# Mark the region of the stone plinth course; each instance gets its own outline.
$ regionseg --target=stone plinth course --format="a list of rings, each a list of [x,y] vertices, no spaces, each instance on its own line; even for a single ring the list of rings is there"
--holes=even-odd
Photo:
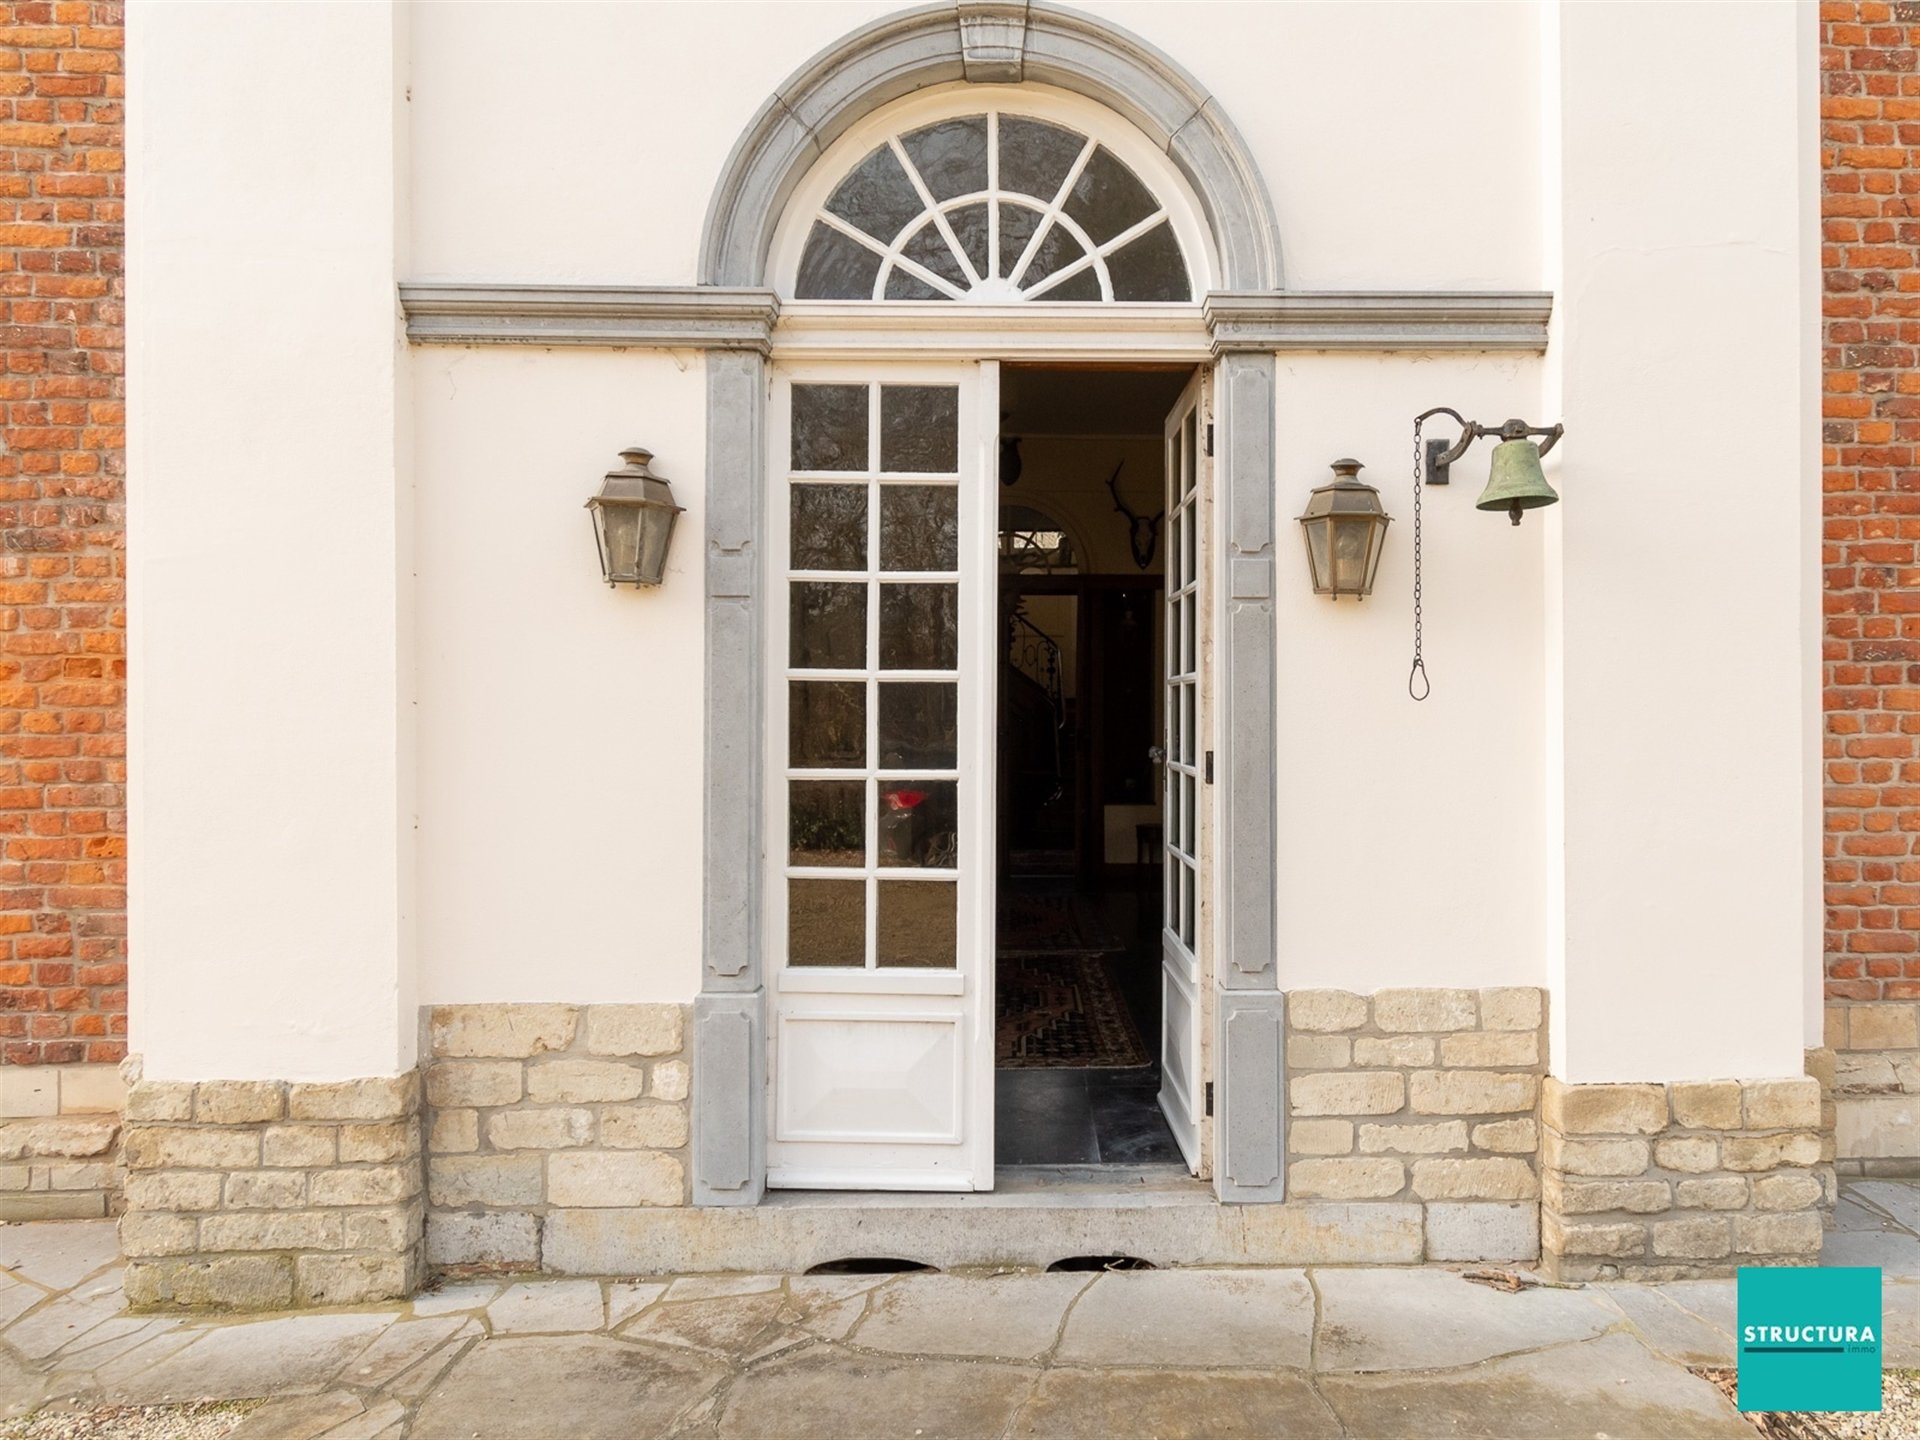
[[[687,1011],[671,1004],[487,1004],[434,1007],[428,1014],[425,1078],[427,1114],[426,1261],[443,1270],[531,1271],[560,1268],[550,1261],[555,1226],[567,1216],[674,1209],[688,1205],[691,1072],[686,1047]]]
[[[424,1277],[420,1074],[410,1071],[398,1076],[323,1083],[259,1081],[136,1081],[127,1092],[124,1150],[127,1176],[119,1239],[125,1255],[127,1299],[136,1307],[256,1309],[369,1301],[408,1295]]]
[[[1670,1084],[1570,1084],[1547,1080],[1542,1115],[1542,1266],[1561,1279],[1633,1278],[1663,1280],[1730,1273],[1738,1265],[1812,1265],[1821,1253],[1825,1217],[1835,1195],[1830,1101],[1819,1073],[1775,1080],[1678,1082]],[[1825,1069],[1817,1054],[1809,1068]]]
[[[1424,1223],[1424,1258],[1437,1261],[1532,1260],[1538,1252],[1538,1107],[1547,1058],[1545,994],[1533,986],[1481,989],[1388,989],[1369,994],[1332,990],[1290,991],[1287,1002],[1288,1199],[1394,1203],[1414,1208]]]
[[[535,1440],[681,1434],[728,1440],[812,1440],[838,1434],[1054,1437],[1269,1435],[1331,1440],[1343,1434],[1497,1437],[1592,1434],[1752,1440],[1752,1431],[1714,1387],[1686,1367],[1730,1363],[1735,1318],[1733,1281],[1608,1282],[1507,1292],[1437,1267],[1205,1268],[1104,1273],[987,1269],[941,1274],[726,1274],[579,1279],[446,1279],[412,1300],[253,1316],[135,1315],[124,1310],[115,1235],[109,1222],[54,1222],[0,1229],[0,1418],[97,1406],[230,1398],[260,1402],[231,1440]],[[1911,1367],[1920,1357],[1920,1208],[1909,1187],[1873,1183],[1839,1204],[1831,1260],[1885,1268],[1887,1363]]]

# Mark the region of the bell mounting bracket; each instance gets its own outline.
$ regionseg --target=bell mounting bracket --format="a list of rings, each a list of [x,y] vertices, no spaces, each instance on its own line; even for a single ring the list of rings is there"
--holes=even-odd
[[[1462,426],[1459,438],[1451,443],[1441,439],[1426,440],[1424,483],[1432,485],[1450,484],[1450,465],[1463,456],[1475,439],[1495,436],[1503,441],[1519,440],[1532,436],[1543,438],[1538,450],[1542,456],[1550,451],[1564,433],[1564,426],[1535,427],[1520,419],[1510,419],[1501,425],[1492,426],[1468,420],[1449,407],[1439,406],[1425,412],[1416,419],[1421,422],[1435,415],[1447,414]]]

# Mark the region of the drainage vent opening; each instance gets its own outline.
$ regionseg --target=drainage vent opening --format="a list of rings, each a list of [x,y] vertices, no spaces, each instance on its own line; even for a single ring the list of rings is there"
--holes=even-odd
[[[894,1257],[851,1257],[817,1264],[804,1272],[809,1275],[856,1275],[925,1272],[936,1271],[934,1266],[913,1260]]]
[[[1148,1270],[1157,1268],[1152,1262],[1132,1255],[1115,1254],[1111,1255],[1086,1255],[1066,1257],[1047,1266],[1049,1272]]]

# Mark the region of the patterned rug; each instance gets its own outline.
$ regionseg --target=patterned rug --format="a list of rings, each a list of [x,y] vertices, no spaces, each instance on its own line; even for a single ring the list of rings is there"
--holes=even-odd
[[[1121,942],[1091,899],[1066,888],[1015,888],[1010,885],[1003,888],[999,898],[996,930],[997,952],[1001,957],[1108,954],[1125,948]]]
[[[1002,1068],[1124,1068],[1150,1065],[1153,1061],[1112,976],[1111,957],[1100,954],[1002,954],[997,965],[996,1066]]]

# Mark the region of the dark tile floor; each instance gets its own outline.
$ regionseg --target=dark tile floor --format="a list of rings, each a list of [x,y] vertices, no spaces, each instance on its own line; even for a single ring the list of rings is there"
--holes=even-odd
[[[995,1076],[996,1163],[1002,1166],[1072,1164],[1143,1165],[1184,1162],[1158,1104],[1159,1071],[1157,1066],[1124,1069],[999,1069]]]

